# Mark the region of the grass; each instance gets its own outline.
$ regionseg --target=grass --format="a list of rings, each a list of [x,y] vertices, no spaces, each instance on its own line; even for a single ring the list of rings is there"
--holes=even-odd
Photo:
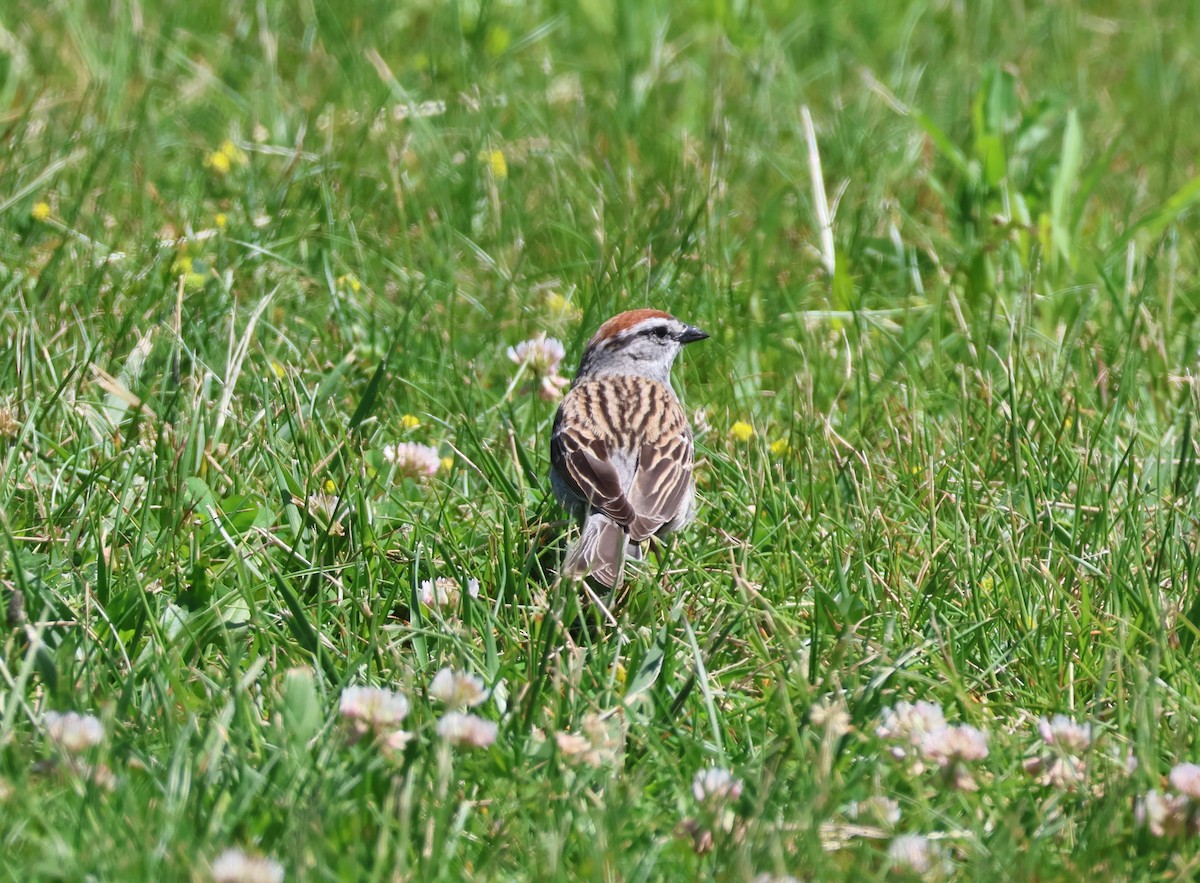
[[[1199,872],[1196,835],[1154,836],[1133,810],[1180,763],[1199,761],[1197,357],[1200,14],[1187,0],[1076,4],[504,3],[167,3],[0,5],[0,572],[10,622],[0,641],[0,877],[8,879],[204,879],[227,847],[275,857],[291,879],[751,879],[761,872],[815,880],[903,878],[902,834],[927,835],[940,854],[926,878],[1187,880]],[[675,379],[697,426],[700,517],[637,582],[614,627],[572,625],[577,602],[552,576],[564,526],[546,481],[552,403],[526,393],[505,348],[543,332],[564,341],[569,366],[598,322],[622,308],[661,306],[713,333],[685,354]],[[987,758],[917,772],[879,732],[890,708],[919,699],[988,734]],[[476,711],[499,727],[489,748],[452,747],[435,731],[444,709],[428,688],[445,666],[475,672],[493,693]],[[395,752],[351,735],[338,710],[344,688],[379,684],[409,696],[408,744]],[[1050,754],[1036,723],[1059,712],[1095,729],[1075,788],[1056,787],[1025,766]],[[75,757],[49,737],[48,711],[96,714],[105,738]],[[427,482],[402,477],[382,453],[402,441],[433,445],[448,462]],[[697,802],[694,775],[727,768],[744,786],[727,804]],[[480,584],[444,609],[420,603],[423,581]],[[598,765],[571,758],[565,734],[588,734]],[[814,177],[802,107],[811,115],[821,174]]]

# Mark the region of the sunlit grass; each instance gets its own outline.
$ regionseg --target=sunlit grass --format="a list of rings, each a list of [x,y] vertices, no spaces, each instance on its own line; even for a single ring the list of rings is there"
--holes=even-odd
[[[1197,353],[1198,19],[1189,3],[1160,0],[1139,7],[999,4],[581,4],[71,4],[0,12],[0,576],[8,623],[0,645],[0,873],[10,879],[422,879],[1080,879],[1190,879],[1200,859],[1197,484],[1193,366]],[[712,335],[686,352],[674,379],[696,428],[699,519],[636,572],[615,624],[553,577],[569,525],[548,491],[548,437],[561,382],[599,321],[640,305],[666,308]]]

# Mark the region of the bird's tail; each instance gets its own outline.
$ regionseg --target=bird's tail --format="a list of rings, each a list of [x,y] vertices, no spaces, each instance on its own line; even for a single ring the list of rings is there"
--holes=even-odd
[[[620,586],[622,579],[627,540],[627,536],[623,528],[606,515],[599,512],[590,512],[586,518],[580,539],[569,550],[561,570],[563,577],[578,579],[588,576],[610,589]]]

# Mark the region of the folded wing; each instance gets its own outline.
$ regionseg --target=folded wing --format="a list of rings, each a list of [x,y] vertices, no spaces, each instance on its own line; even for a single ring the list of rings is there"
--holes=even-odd
[[[580,497],[628,530],[630,540],[640,544],[667,524],[676,519],[689,499],[693,456],[692,438],[681,408],[668,390],[657,383],[626,389],[629,379],[620,377],[592,381],[571,391],[560,410],[552,434],[551,455],[555,467],[568,479]],[[614,407],[614,401],[627,403],[625,408]]]

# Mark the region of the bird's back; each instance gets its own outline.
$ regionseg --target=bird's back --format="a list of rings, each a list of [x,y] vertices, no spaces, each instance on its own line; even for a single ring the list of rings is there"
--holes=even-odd
[[[551,446],[555,493],[568,509],[585,503],[603,511],[620,524],[635,528],[630,533],[647,536],[675,516],[670,505],[672,486],[686,480],[690,487],[691,435],[683,409],[668,385],[634,376],[608,375],[579,381],[566,396],[556,417]],[[658,491],[669,491],[647,513],[640,503]]]

